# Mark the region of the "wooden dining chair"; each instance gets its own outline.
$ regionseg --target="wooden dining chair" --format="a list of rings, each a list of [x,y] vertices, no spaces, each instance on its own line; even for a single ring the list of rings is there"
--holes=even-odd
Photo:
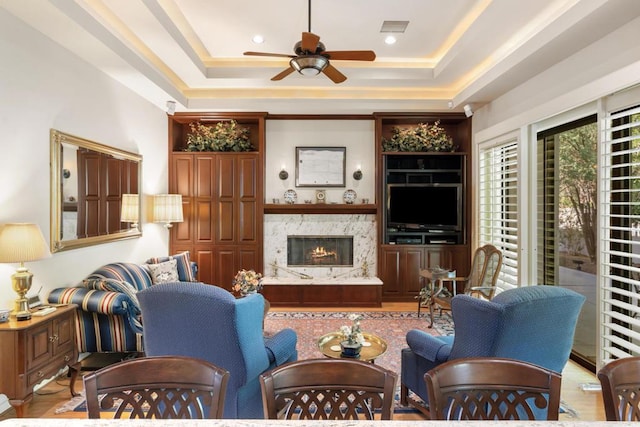
[[[605,414],[607,421],[640,421],[640,357],[627,357],[612,361],[603,366],[598,372],[597,376],[600,382],[605,410]]]
[[[429,397],[429,409],[432,420],[558,420],[560,402],[561,374],[528,362],[512,359],[483,357],[455,359],[444,363],[428,371],[424,376]]]
[[[451,310],[451,300],[457,294],[456,289],[458,280],[465,283],[463,293],[488,300],[492,299],[495,293],[497,280],[502,266],[502,253],[493,245],[487,244],[475,250],[472,262],[471,270],[468,276],[464,277],[439,277],[437,281],[440,283],[440,287],[434,292],[429,302],[430,323],[429,327],[432,327],[434,318],[434,310],[436,306],[440,309],[440,313],[444,310]]]
[[[110,411],[109,418],[201,419],[222,418],[226,388],[229,377],[229,372],[205,361],[195,358],[180,356],[159,356],[155,357],[145,357],[123,361],[95,371],[85,376],[84,380],[88,417],[92,419],[101,418],[100,411]]]
[[[374,420],[374,412],[379,412],[382,420],[392,420],[395,385],[398,374],[372,363],[349,359],[323,358],[325,359],[310,359],[287,363],[260,376],[265,419],[305,419],[354,420],[361,419]]]

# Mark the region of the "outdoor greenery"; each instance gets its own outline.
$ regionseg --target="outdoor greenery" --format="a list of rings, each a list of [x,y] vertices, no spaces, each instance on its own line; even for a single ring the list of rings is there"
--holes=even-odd
[[[592,263],[596,261],[597,239],[596,231],[597,211],[596,197],[597,187],[597,125],[593,123],[559,133],[559,160],[560,210],[565,213],[560,218],[561,237],[570,251],[576,254],[585,249]],[[582,240],[576,234],[581,233]]]

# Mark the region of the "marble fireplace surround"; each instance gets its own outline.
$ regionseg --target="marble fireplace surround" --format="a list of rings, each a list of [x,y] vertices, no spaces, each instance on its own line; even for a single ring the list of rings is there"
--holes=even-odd
[[[330,282],[334,279],[350,279],[363,277],[363,265],[367,267],[368,277],[376,277],[377,240],[375,215],[363,214],[265,214],[264,219],[264,278],[283,278],[300,279],[298,273],[310,276],[317,281]],[[287,237],[292,235],[326,236],[353,236],[353,267],[287,267]]]

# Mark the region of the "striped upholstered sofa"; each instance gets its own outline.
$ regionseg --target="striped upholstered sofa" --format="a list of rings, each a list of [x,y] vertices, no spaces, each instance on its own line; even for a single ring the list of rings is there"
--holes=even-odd
[[[107,264],[94,271],[76,286],[54,289],[48,296],[48,303],[77,305],[76,341],[79,352],[97,353],[108,352],[142,352],[143,348],[140,309],[136,293],[153,285],[154,279],[149,263],[159,263],[176,257],[153,258],[142,264],[118,262]],[[186,256],[180,257],[177,270],[180,281],[195,281],[197,270],[195,263],[188,261],[188,252]]]

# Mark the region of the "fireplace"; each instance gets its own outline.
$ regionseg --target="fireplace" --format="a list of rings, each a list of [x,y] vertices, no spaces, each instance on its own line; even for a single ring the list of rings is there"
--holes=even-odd
[[[293,235],[287,237],[287,263],[288,267],[353,267],[353,236],[306,236]]]

